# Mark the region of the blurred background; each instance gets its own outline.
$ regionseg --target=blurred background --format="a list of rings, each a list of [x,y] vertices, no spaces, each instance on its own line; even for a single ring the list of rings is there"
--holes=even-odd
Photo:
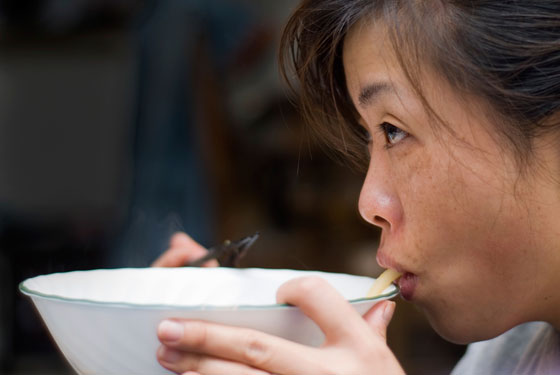
[[[285,21],[297,0],[0,0],[0,374],[69,374],[73,373],[53,344],[29,301],[16,290],[23,279],[41,274],[82,269],[147,266],[166,249],[171,233],[185,230],[205,246],[259,232],[262,236],[241,264],[247,267],[310,269],[375,276],[381,272],[375,261],[378,231],[361,221],[356,208],[362,175],[330,159],[309,136],[295,108],[290,103],[278,75],[276,60],[279,36]],[[409,374],[447,374],[465,349],[439,339],[412,305],[400,300],[389,333],[389,343]]]

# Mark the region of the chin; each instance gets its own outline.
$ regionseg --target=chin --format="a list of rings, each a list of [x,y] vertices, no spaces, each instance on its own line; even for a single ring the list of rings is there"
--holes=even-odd
[[[467,316],[464,314],[455,314],[450,312],[446,312],[439,314],[433,314],[428,311],[424,310],[430,324],[437,334],[449,342],[456,344],[464,345],[480,341],[492,339],[511,329],[515,325],[511,325],[496,324],[496,322],[490,322],[482,323],[483,319],[476,319],[476,314],[470,314]]]
[[[431,326],[435,330],[437,334],[447,341],[455,344],[464,345],[492,338],[493,337],[487,337],[487,335],[481,335],[473,334],[473,332],[468,330],[464,331],[448,324],[439,324],[430,322]]]

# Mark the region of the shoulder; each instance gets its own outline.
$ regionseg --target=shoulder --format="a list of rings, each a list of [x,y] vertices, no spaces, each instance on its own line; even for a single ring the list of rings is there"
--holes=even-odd
[[[549,324],[542,322],[531,322],[520,325],[493,339],[476,343],[469,345],[466,353],[453,371],[452,375],[483,374],[522,374],[545,373],[555,373],[560,370],[560,335]]]

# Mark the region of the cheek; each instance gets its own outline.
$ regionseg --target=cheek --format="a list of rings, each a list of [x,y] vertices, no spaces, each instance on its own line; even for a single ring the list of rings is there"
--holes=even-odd
[[[403,231],[408,243],[407,247],[415,258],[431,258],[431,262],[440,259],[447,262],[450,257],[470,256],[472,262],[486,262],[493,264],[499,263],[503,253],[510,245],[508,239],[513,239],[520,228],[519,221],[514,216],[519,214],[514,198],[503,186],[499,179],[489,171],[486,177],[481,174],[482,166],[466,167],[444,153],[432,157],[414,158],[414,162],[396,174],[398,181],[396,185],[401,187],[399,195],[402,202],[405,218]]]
[[[419,266],[432,256],[433,244],[436,240],[443,241],[447,233],[446,228],[459,220],[458,208],[454,198],[457,183],[449,173],[442,171],[442,166],[437,157],[430,157],[430,155],[423,155],[419,157],[415,156],[407,159],[412,161],[395,173],[396,181],[395,185],[399,191],[399,197],[402,203],[404,220],[401,233],[403,238],[401,240],[405,242],[402,251],[406,253],[406,257],[411,260]]]
[[[519,292],[532,271],[527,266],[527,256],[532,246],[532,235],[525,208],[519,204],[513,193],[513,184],[508,188],[499,175],[490,173],[485,177],[440,157],[428,159],[417,159],[409,171],[403,171],[403,178],[398,184],[407,188],[401,191],[405,219],[404,224],[402,254],[412,269],[420,274],[422,281],[418,291],[419,303],[424,309],[437,331],[450,340],[459,341],[485,338],[485,335],[497,333],[510,327],[518,316],[515,311],[521,305],[519,299],[523,297]],[[503,308],[511,311],[511,321],[503,318]],[[496,324],[497,316],[502,325]],[[405,172],[410,177],[404,180]]]
[[[403,170],[398,183],[404,214],[399,250],[399,256],[406,260],[407,266],[416,273],[425,274],[425,282],[444,292],[451,290],[455,293],[460,290],[460,294],[450,295],[450,298],[472,298],[491,285],[494,292],[507,296],[515,294],[517,275],[526,273],[527,251],[533,247],[531,232],[524,207],[518,203],[513,193],[513,184],[508,188],[499,175],[490,173],[485,177],[479,173],[483,168],[469,169],[443,154],[432,158],[416,158],[409,170]]]

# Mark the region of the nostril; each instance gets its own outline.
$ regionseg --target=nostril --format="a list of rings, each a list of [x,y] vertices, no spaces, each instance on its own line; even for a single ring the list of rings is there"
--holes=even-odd
[[[374,221],[377,222],[386,222],[386,220],[380,216],[376,215],[375,217],[374,215]]]
[[[378,226],[384,228],[388,229],[390,227],[390,223],[387,220],[380,216],[376,215],[375,215],[373,219],[373,224]]]

